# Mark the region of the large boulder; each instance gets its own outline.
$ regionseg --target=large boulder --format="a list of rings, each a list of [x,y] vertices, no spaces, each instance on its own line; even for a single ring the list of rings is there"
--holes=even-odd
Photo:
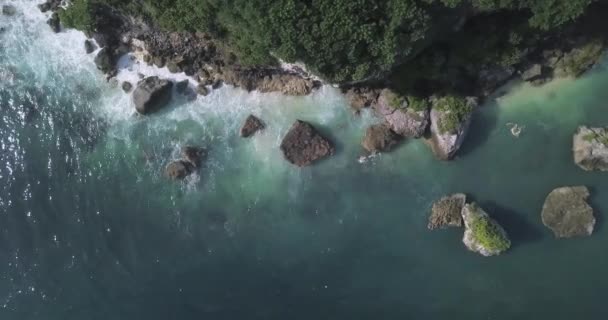
[[[108,47],[103,47],[97,54],[94,60],[95,64],[96,64],[97,68],[105,74],[111,73],[115,69],[116,61],[116,57],[112,49]]]
[[[173,83],[165,79],[160,79],[155,76],[142,79],[133,93],[133,101],[137,111],[141,114],[149,114],[158,111],[169,103],[171,99],[172,89]]]
[[[371,126],[367,129],[364,137],[362,143],[362,145],[369,153],[384,152],[390,151],[393,147],[397,145],[400,139],[399,135],[395,133],[385,124],[379,124]]]
[[[593,232],[596,220],[593,214],[593,210],[587,201],[590,194],[588,188],[584,186],[578,186],[574,187],[564,187],[553,190],[546,198],[542,211],[542,220],[544,225],[551,229],[557,238],[567,238],[579,236],[589,236]]]
[[[471,122],[473,112],[478,103],[475,98],[469,98],[445,97],[433,100],[433,106],[430,113],[431,127],[430,125],[431,136],[427,141],[437,158],[444,160],[450,160],[454,157],[464,141]]]
[[[462,210],[461,214],[465,225],[465,230],[463,238],[463,242],[468,249],[484,256],[492,256],[497,255],[510,248],[511,244],[507,234],[504,229],[481,208],[474,203],[470,204],[466,204]]]
[[[300,167],[307,166],[320,159],[334,154],[334,146],[329,140],[324,137],[310,124],[301,120],[297,120],[292,126],[289,131],[283,139],[280,147],[286,159],[291,163]]]
[[[442,198],[433,204],[431,213],[427,227],[431,230],[441,228],[441,229],[449,227],[460,227],[463,225],[463,221],[461,213],[466,203],[466,194],[454,194]]]
[[[578,127],[578,129],[573,138],[573,146],[574,162],[580,167],[585,170],[591,171],[593,170],[608,171],[608,128],[592,128],[584,126]]]
[[[264,129],[265,127],[264,123],[257,117],[253,115],[249,115],[245,121],[243,125],[240,130],[240,136],[246,138],[247,138],[253,135],[258,131]]]
[[[402,136],[410,138],[419,138],[423,136],[429,124],[429,114],[427,100],[410,97],[403,97],[386,88],[379,95],[375,109],[385,120],[394,132]]]

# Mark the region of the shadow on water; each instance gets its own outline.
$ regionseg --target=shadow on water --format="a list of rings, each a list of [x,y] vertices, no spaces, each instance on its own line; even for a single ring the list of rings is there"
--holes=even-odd
[[[601,194],[595,187],[589,186],[588,187],[590,195],[589,199],[587,201],[589,205],[593,208],[593,214],[596,220],[596,221],[593,232],[596,233],[600,232],[604,225],[604,218],[602,214],[601,215],[601,211],[596,209],[601,207],[597,201],[600,197],[598,196]]]
[[[495,102],[481,107],[474,113],[470,129],[457,156],[463,157],[473,153],[475,149],[483,147],[487,142],[492,132],[496,128],[498,121],[498,107]]]
[[[543,234],[539,229],[528,221],[514,210],[492,201],[482,203],[482,207],[506,230],[511,240],[513,249],[518,247],[518,246],[542,240]]]

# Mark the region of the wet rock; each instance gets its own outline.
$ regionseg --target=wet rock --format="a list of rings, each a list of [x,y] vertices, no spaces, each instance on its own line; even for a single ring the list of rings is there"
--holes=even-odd
[[[463,224],[462,214],[461,213],[466,203],[466,194],[454,194],[442,198],[433,204],[431,213],[427,227],[431,230],[450,227],[461,227]]]
[[[169,103],[171,99],[171,94],[173,83],[167,80],[154,76],[146,78],[141,81],[133,93],[133,99],[137,112],[141,114],[149,114],[158,111]]]
[[[203,148],[192,146],[187,146],[182,148],[181,153],[183,160],[191,164],[192,167],[196,169],[200,168],[201,165],[207,154],[206,150]]]
[[[184,80],[176,83],[176,89],[177,93],[183,94],[187,93],[187,90],[189,85],[189,81],[188,80]]]
[[[477,105],[477,100],[474,98],[467,98],[463,100],[459,100],[445,98],[434,99],[430,115],[431,127],[430,125],[431,136],[427,141],[437,158],[441,160],[450,160],[454,157],[464,141],[471,122],[473,112]]]
[[[578,129],[573,138],[573,146],[574,162],[583,169],[589,171],[595,170],[604,171],[608,171],[608,128],[592,128],[584,126],[578,127]]]
[[[44,2],[46,3],[39,4],[38,7],[40,11],[44,13],[49,11],[50,9],[51,11],[51,4],[48,2]]]
[[[246,138],[251,136],[256,133],[256,132],[265,128],[264,124],[260,119],[253,115],[249,115],[245,121],[243,125],[240,130],[240,136]]]
[[[365,87],[355,87],[348,89],[345,94],[346,99],[350,102],[351,107],[357,112],[358,112],[362,109],[370,107],[376,104],[379,94],[378,90]]]
[[[97,47],[92,40],[87,39],[84,43],[85,52],[88,54],[90,54],[94,52],[97,48]]]
[[[593,214],[593,210],[587,202],[590,194],[588,188],[584,186],[578,186],[574,187],[564,187],[553,190],[546,199],[542,211],[542,220],[544,225],[551,229],[557,238],[567,238],[581,236],[589,236],[593,232],[596,220]]]
[[[286,159],[291,163],[300,167],[307,166],[320,159],[334,154],[334,147],[332,143],[318,132],[313,126],[306,122],[299,120],[297,120],[292,126],[289,131],[283,139],[280,147]]]
[[[56,12],[54,13],[53,13],[47,23],[51,28],[53,32],[58,33],[61,31],[60,19],[58,13]]]
[[[580,39],[573,49],[567,52],[565,52],[563,56],[556,64],[554,73],[556,77],[578,77],[590,69],[599,62],[604,52],[605,44],[603,40],[595,39]]]
[[[257,90],[264,93],[271,92],[280,92],[284,94],[297,96],[310,94],[315,87],[315,83],[312,79],[304,78],[299,75],[276,69],[225,69],[220,78],[227,84],[242,88],[249,91]]]
[[[171,161],[166,167],[165,170],[165,176],[173,180],[183,180],[188,176],[193,173],[194,169],[192,165],[188,161],[182,160]]]
[[[385,124],[377,124],[369,127],[366,131],[364,138],[362,142],[362,146],[370,153],[382,152],[386,152],[391,151],[393,147],[397,145],[400,139],[399,135],[395,133]]]
[[[199,84],[196,89],[196,93],[199,95],[206,96],[209,94],[209,90],[208,89],[205,85],[201,84]]]
[[[468,249],[484,256],[491,256],[498,255],[511,247],[511,243],[505,230],[481,208],[474,203],[464,205],[461,213],[465,226],[465,230],[463,238],[463,242]]]
[[[2,14],[6,16],[13,16],[15,15],[17,11],[15,7],[12,5],[2,5]]]
[[[112,73],[115,69],[116,63],[116,58],[113,51],[109,47],[104,47],[99,51],[94,60],[96,65],[99,70],[106,74]]]
[[[165,65],[165,59],[162,57],[158,56],[154,56],[152,59],[152,63],[157,67],[159,68],[163,68]]]
[[[121,88],[122,86],[122,90],[126,93],[129,93],[132,89],[133,85],[130,82],[126,81],[124,83],[123,81]]]
[[[222,86],[224,82],[222,81],[223,80],[217,79],[213,81],[212,85],[212,89],[218,89]]]
[[[167,69],[168,67],[169,72],[174,73],[178,73],[182,72],[182,70],[177,63],[173,61],[169,61],[166,65]]]
[[[419,138],[423,136],[429,124],[429,113],[427,101],[422,98],[414,104],[414,98],[410,98],[402,97],[387,88],[380,93],[375,109],[377,113],[384,117],[391,130],[404,137],[413,138]]]

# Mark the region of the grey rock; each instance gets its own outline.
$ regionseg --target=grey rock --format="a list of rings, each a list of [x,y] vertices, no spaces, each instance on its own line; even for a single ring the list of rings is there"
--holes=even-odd
[[[466,203],[466,195],[460,193],[444,197],[437,201],[433,204],[431,213],[427,227],[431,230],[450,227],[462,227],[463,221],[461,213]]]
[[[584,186],[577,186],[575,187],[564,187],[553,190],[547,197],[543,206],[542,213],[542,220],[544,225],[551,229],[557,238],[566,238],[584,236],[589,236],[593,232],[596,220],[593,214],[593,210],[587,201],[590,195],[588,188]]]
[[[96,64],[97,68],[105,74],[109,74],[115,70],[116,62],[116,58],[113,51],[109,47],[104,47],[99,51],[94,60],[95,64]]]
[[[158,111],[169,103],[171,99],[171,94],[173,83],[167,80],[158,78],[154,76],[143,79],[138,85],[133,94],[133,101],[137,111],[141,114],[149,114]]]
[[[208,89],[205,85],[201,84],[199,84],[196,89],[196,93],[199,95],[206,96],[209,94],[209,90]]]
[[[58,33],[61,31],[61,27],[59,15],[56,11],[55,13],[53,13],[47,23],[51,28],[53,32]]]
[[[450,111],[441,110],[437,105],[438,100],[435,98],[430,114],[430,126],[431,136],[427,141],[436,157],[441,160],[452,160],[462,145],[470,127],[473,111],[463,117],[455,129],[456,130],[446,132],[442,127],[441,123],[448,117],[449,117]],[[477,105],[477,100],[474,98],[467,98],[467,103],[471,108],[472,111]]]
[[[178,73],[182,72],[182,70],[177,63],[173,61],[169,61],[168,63],[167,61],[166,67],[168,68],[169,72],[174,73]]]
[[[530,82],[530,81],[534,81],[539,79],[543,77],[543,66],[540,64],[534,64],[531,66],[521,74],[521,76],[522,80]]]
[[[184,80],[176,83],[176,91],[181,94],[185,94],[187,90],[189,85],[189,81],[188,80]]]
[[[592,128],[584,126],[580,126],[577,130],[573,138],[573,146],[574,162],[583,169],[589,171],[595,170],[604,171],[608,171],[608,127],[602,128]]]
[[[281,142],[280,148],[287,160],[294,165],[301,167],[308,166],[321,159],[334,154],[335,150],[333,144],[328,139],[324,137],[310,124],[301,120],[297,120],[292,126]]]

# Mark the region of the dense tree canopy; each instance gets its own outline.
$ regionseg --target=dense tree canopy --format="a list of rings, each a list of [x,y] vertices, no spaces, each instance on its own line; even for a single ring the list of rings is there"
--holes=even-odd
[[[490,12],[498,10],[518,10],[529,17],[530,26],[544,30],[559,26],[578,17],[593,0],[271,0],[73,0],[77,13],[70,16],[74,24],[85,23],[89,20],[74,16],[81,14],[83,3],[103,2],[138,15],[145,15],[163,27],[172,30],[208,31],[226,40],[245,64],[269,64],[277,57],[287,61],[302,61],[319,74],[332,81],[340,82],[358,80],[387,71],[428,44],[434,36],[452,29],[465,18],[480,12]]]

